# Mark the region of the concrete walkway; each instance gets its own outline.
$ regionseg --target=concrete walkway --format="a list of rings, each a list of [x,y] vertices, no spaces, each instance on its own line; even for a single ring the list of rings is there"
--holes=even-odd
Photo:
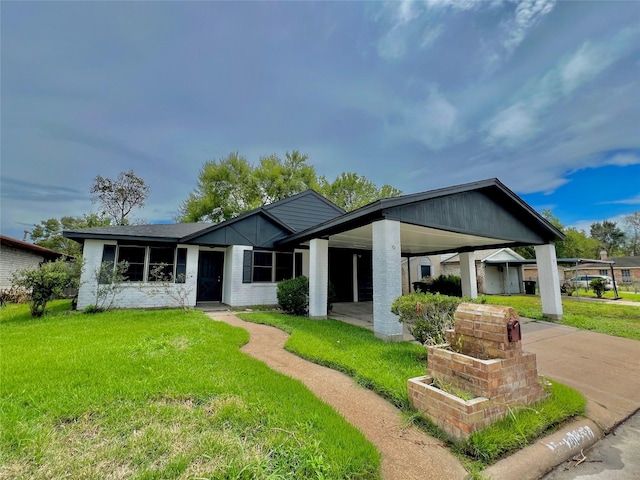
[[[242,348],[243,352],[265,363],[271,368],[293,378],[301,381],[318,397],[338,411],[348,422],[360,430],[376,447],[382,455],[382,475],[387,480],[426,480],[463,479],[467,473],[456,457],[438,440],[413,427],[406,427],[399,410],[371,391],[359,386],[349,377],[339,372],[307,361],[284,350],[287,334],[273,327],[245,322],[229,312],[209,312],[210,318],[248,330],[251,340]]]

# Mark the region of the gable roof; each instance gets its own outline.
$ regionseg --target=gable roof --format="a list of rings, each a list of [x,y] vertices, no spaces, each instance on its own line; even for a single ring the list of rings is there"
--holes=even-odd
[[[520,261],[525,259],[510,248],[499,248],[495,249],[477,250],[473,252],[473,257],[475,261],[478,261],[490,263],[503,263],[512,261]],[[441,261],[441,263],[459,263],[460,259],[459,254],[455,254]]]
[[[229,245],[236,244],[258,246],[265,248],[273,247],[275,241],[301,230],[344,214],[343,210],[313,190],[308,190],[282,200],[255,209],[228,220],[216,224],[206,223],[187,223],[148,225],[135,225],[100,227],[72,230],[63,232],[65,237],[80,241],[87,239],[110,239],[123,241],[179,243],[209,245]]]
[[[625,257],[609,257],[604,261],[609,263],[613,262],[614,268],[640,268],[640,256],[629,256]],[[580,268],[602,268],[602,264],[594,262],[590,263],[588,260],[580,265]]]
[[[31,252],[34,254],[41,256],[46,259],[56,259],[65,256],[62,254],[41,246],[37,245],[2,234],[0,234],[0,246],[6,246]]]
[[[294,234],[279,242],[282,245],[301,243],[311,239],[335,235],[367,225],[378,220],[387,219],[396,220],[405,224],[496,240],[495,244],[524,245],[540,245],[564,239],[564,235],[556,228],[498,180],[493,178],[476,182],[413,194],[379,200],[299,233]],[[416,254],[442,253],[438,251],[431,252],[410,252]],[[476,250],[478,246],[468,245],[468,250]],[[452,248],[444,251],[456,251]]]

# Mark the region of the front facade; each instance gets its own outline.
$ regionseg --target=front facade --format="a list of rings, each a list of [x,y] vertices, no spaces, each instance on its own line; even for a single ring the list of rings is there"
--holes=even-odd
[[[329,285],[335,293],[335,301],[374,301],[374,332],[385,339],[401,337],[402,327],[390,310],[391,302],[402,293],[402,258],[458,252],[464,294],[477,296],[475,250],[522,245],[535,245],[547,262],[556,261],[553,243],[563,235],[496,179],[378,201],[348,214],[315,192],[307,191],[218,224],[190,224],[102,227],[64,232],[65,236],[83,243],[84,268],[77,308],[98,303],[100,266],[127,261],[129,268],[112,305],[120,308],[177,306],[180,302],[192,307],[201,302],[220,302],[233,307],[276,304],[277,282],[300,275],[308,276],[310,285],[309,314],[313,317],[326,317]],[[542,294],[547,315],[561,316],[561,304],[554,288]],[[554,270],[540,264],[541,270],[548,271],[552,282]]]

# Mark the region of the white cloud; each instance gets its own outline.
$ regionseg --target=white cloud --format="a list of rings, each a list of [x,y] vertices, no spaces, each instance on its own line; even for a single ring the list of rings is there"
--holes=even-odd
[[[514,145],[531,137],[537,128],[528,106],[524,103],[519,102],[499,112],[489,123],[487,127],[487,143],[492,144],[501,142],[509,146]]]
[[[636,195],[636,196],[625,199],[617,200],[616,201],[604,202],[604,203],[608,204],[612,204],[633,205],[640,205],[640,193]]]
[[[637,39],[627,31],[623,32],[597,44],[586,42],[571,55],[558,62],[555,67],[539,78],[522,87],[510,105],[498,111],[481,129],[486,132],[486,143],[491,144],[501,143],[506,146],[512,147],[520,144],[553,127],[553,122],[547,121],[553,111],[558,111],[562,104],[571,100],[575,92],[580,88],[591,83],[600,76],[628,51]],[[568,128],[575,133],[580,133],[593,130],[593,126],[606,123],[607,118],[602,115],[596,115]]]
[[[621,167],[640,164],[640,157],[631,153],[619,153],[606,160],[605,165],[623,166]]]
[[[513,52],[525,38],[529,30],[538,23],[543,16],[551,12],[556,4],[556,0],[524,0],[517,5],[515,12],[515,17],[504,23],[504,27],[507,32],[507,37],[502,44],[509,53]]]
[[[425,100],[416,104],[406,105],[401,108],[400,116],[403,120],[397,125],[393,125],[388,128],[397,135],[418,141],[432,150],[438,150],[455,142],[461,141],[460,128],[458,122],[458,109],[434,86],[429,92]]]

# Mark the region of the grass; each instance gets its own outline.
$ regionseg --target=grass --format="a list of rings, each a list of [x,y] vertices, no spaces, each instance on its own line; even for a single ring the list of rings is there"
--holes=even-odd
[[[473,433],[467,440],[455,446],[456,450],[485,465],[493,463],[500,458],[531,443],[536,438],[563,422],[568,418],[584,414],[586,406],[586,401],[582,395],[569,387],[553,382],[549,382],[550,397],[543,401],[518,411],[511,411],[507,417],[482,430]]]
[[[303,358],[345,373],[353,378],[360,384],[374,391],[398,407],[408,408],[407,387],[407,379],[426,374],[426,350],[422,346],[409,342],[385,342],[375,337],[372,332],[366,329],[335,320],[315,320],[270,312],[237,314],[241,319],[274,326],[291,334],[285,346],[287,350]]]
[[[408,422],[413,423],[439,438],[449,441],[453,451],[464,457],[463,462],[474,475],[482,468],[504,455],[533,441],[541,435],[569,418],[584,413],[585,401],[583,395],[568,387],[550,382],[551,397],[532,408],[516,411],[507,419],[493,426],[475,433],[467,442],[455,443],[426,419],[409,407],[407,395],[407,379],[426,374],[425,348],[412,342],[387,343],[375,338],[372,332],[363,328],[333,320],[314,320],[269,312],[238,315],[245,320],[274,326],[291,334],[285,346],[287,350],[312,361],[342,371],[355,378],[358,382],[380,394],[405,411]]]
[[[563,316],[560,323],[578,328],[631,339],[640,340],[640,307],[590,301],[580,301],[573,297],[566,297],[562,296]],[[511,306],[523,317],[542,320],[546,318],[542,314],[541,301],[539,297],[513,295],[515,296],[487,296],[487,302],[491,304]]]
[[[53,302],[48,314],[41,319],[30,319],[27,306],[5,306],[0,312],[1,383],[0,388],[0,478],[125,478],[148,479],[195,478],[229,479],[270,478],[379,478],[379,454],[363,435],[298,382],[273,371],[238,350],[248,339],[247,331],[209,320],[202,312],[174,310],[126,310],[90,315],[68,312],[69,302]]]

